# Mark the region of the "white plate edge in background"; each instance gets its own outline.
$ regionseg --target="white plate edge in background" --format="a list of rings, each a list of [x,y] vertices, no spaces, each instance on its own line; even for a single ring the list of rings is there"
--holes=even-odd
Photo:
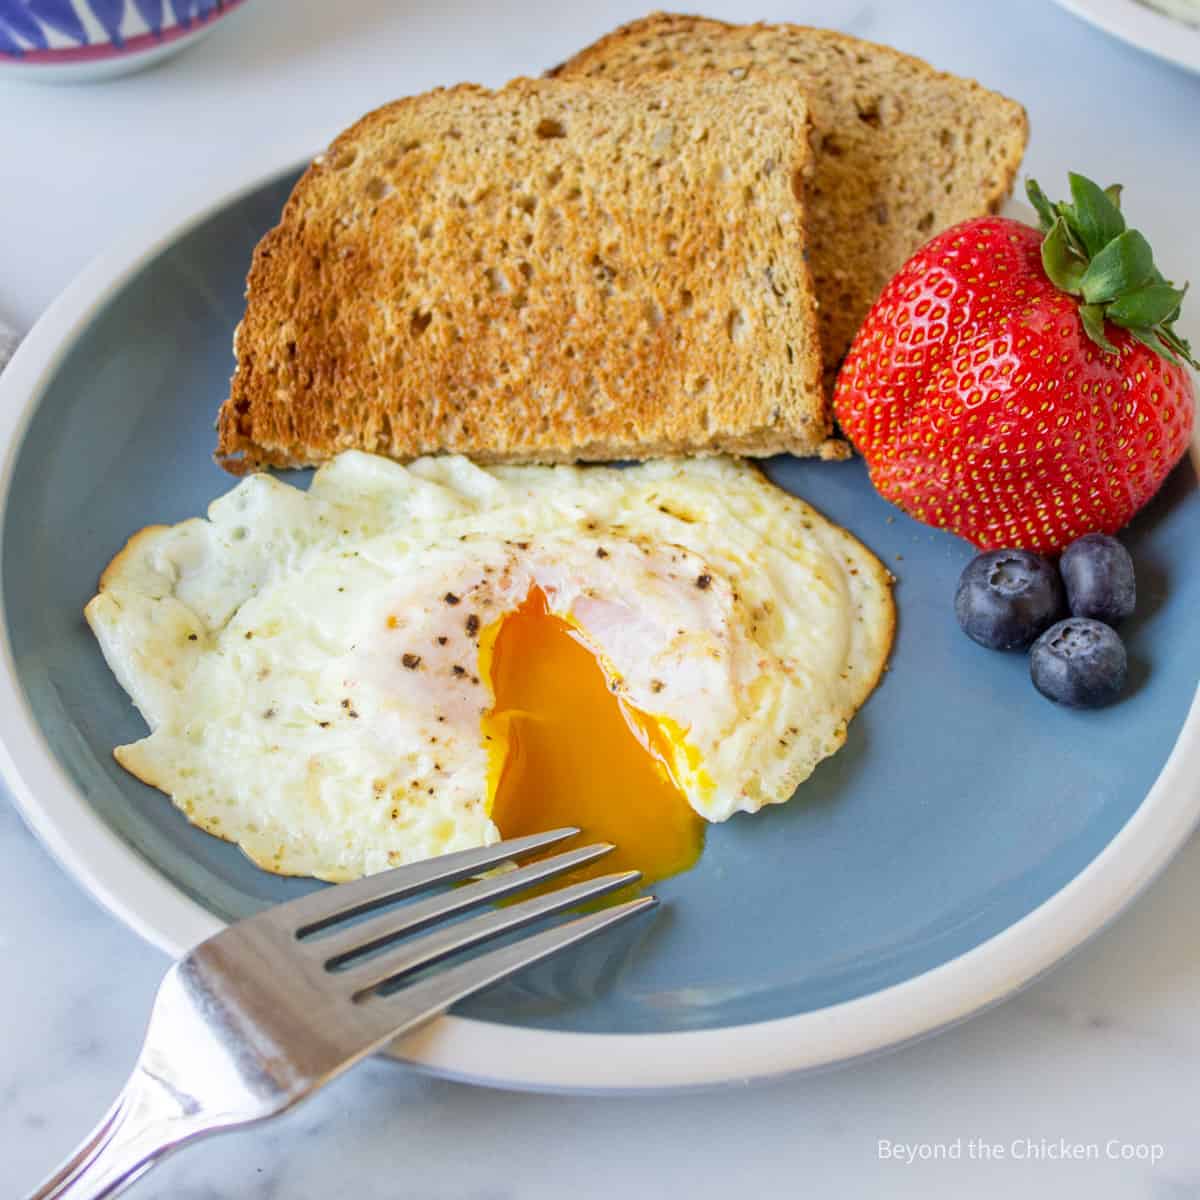
[[[1055,0],[1061,7],[1100,30],[1145,52],[1168,61],[1184,69],[1200,73],[1200,29],[1133,0]]]

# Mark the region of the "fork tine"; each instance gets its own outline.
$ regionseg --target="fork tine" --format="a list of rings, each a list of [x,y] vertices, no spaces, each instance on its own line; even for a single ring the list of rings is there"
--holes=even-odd
[[[656,897],[647,896],[567,922],[434,973],[429,978],[384,996],[372,991],[359,1001],[357,1006],[376,1023],[379,1038],[370,1049],[376,1049],[398,1034],[412,1029],[461,1000],[510,975],[657,905]]]
[[[366,952],[400,936],[492,900],[500,898],[593,861],[615,849],[611,844],[602,843],[563,853],[514,870],[384,912],[351,926],[333,931],[304,944],[304,948],[319,956],[323,965],[330,966],[350,956]]]
[[[578,834],[578,828],[566,827],[544,833],[504,841],[485,847],[450,854],[382,872],[304,896],[269,912],[273,919],[285,918],[296,923],[297,936],[316,931],[324,926],[362,913],[438,884],[457,881],[508,861],[554,845]]]
[[[430,965],[450,955],[631,884],[641,878],[641,871],[631,870],[602,876],[564,887],[540,896],[459,922],[402,945],[340,972],[335,977],[338,984],[355,997],[419,968]]]

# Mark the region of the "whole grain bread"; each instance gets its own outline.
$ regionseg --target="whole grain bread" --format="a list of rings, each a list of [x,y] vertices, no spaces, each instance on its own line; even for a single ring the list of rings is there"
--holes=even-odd
[[[555,76],[626,80],[693,69],[740,79],[784,78],[798,84],[809,100],[816,168],[807,192],[810,263],[818,296],[822,346],[827,369],[835,372],[858,327],[886,283],[920,245],[941,230],[964,219],[996,211],[1010,191],[1025,148],[1029,126],[1022,106],[970,80],[936,71],[925,62],[892,49],[832,31],[789,25],[734,25],[699,17],[658,13],[615,30],[550,73]]]
[[[725,452],[749,455],[838,453],[823,392],[813,289],[805,259],[802,175],[809,169],[808,114],[801,91],[791,82],[751,82],[689,73],[618,85],[592,80],[517,80],[495,92],[468,84],[398,101],[364,117],[318,157],[297,184],[278,224],[258,245],[248,277],[246,312],[235,337],[236,372],[219,417],[218,461],[236,473],[263,465],[302,466],[354,447],[402,459],[435,452],[460,452],[490,462],[598,460]]]

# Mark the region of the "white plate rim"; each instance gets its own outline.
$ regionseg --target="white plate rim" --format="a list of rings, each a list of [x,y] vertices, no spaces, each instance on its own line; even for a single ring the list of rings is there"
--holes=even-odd
[[[1055,0],[1061,7],[1098,29],[1145,52],[1170,62],[1187,70],[1200,73],[1200,29],[1133,0]]]
[[[543,1091],[618,1093],[710,1087],[837,1065],[901,1045],[948,1027],[1002,1000],[1035,979],[1112,921],[1163,868],[1200,821],[1200,792],[1190,783],[1200,776],[1200,688],[1172,751],[1150,792],[1123,828],[1081,873],[1025,917],[967,952],[918,976],[862,997],[795,1016],[710,1030],[649,1034],[586,1034],[519,1028],[449,1015],[408,1036],[392,1049],[395,1058],[431,1073],[492,1086]],[[0,583],[0,769],[26,821],[52,854],[103,906],[136,932],[174,958],[223,927],[221,921],[180,891],[107,826],[67,776],[37,726],[19,681],[7,629]],[[93,315],[147,260],[220,208],[302,164],[289,152],[270,166],[232,173],[241,181],[214,192],[211,184],[101,255],[54,301],[26,338],[0,380],[0,538],[2,533],[17,452],[50,375]]]

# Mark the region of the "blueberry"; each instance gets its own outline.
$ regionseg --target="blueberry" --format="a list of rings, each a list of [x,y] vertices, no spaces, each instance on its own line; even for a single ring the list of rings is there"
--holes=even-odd
[[[1071,613],[1076,616],[1098,620],[1113,626],[1133,614],[1136,602],[1136,584],[1132,559],[1123,545],[1114,537],[1098,533],[1085,535],[1074,542],[1064,551],[1060,561],[1060,568]]]
[[[1071,617],[1054,624],[1034,644],[1030,657],[1030,674],[1035,687],[1044,695],[1057,703],[1080,708],[1098,708],[1114,701],[1124,688],[1127,676],[1127,655],[1119,635],[1107,624],[1087,618]]]
[[[964,632],[978,643],[992,649],[1015,649],[1027,647],[1064,612],[1064,596],[1059,574],[1048,560],[1027,550],[991,550],[972,559],[962,572],[955,597],[955,613]]]

